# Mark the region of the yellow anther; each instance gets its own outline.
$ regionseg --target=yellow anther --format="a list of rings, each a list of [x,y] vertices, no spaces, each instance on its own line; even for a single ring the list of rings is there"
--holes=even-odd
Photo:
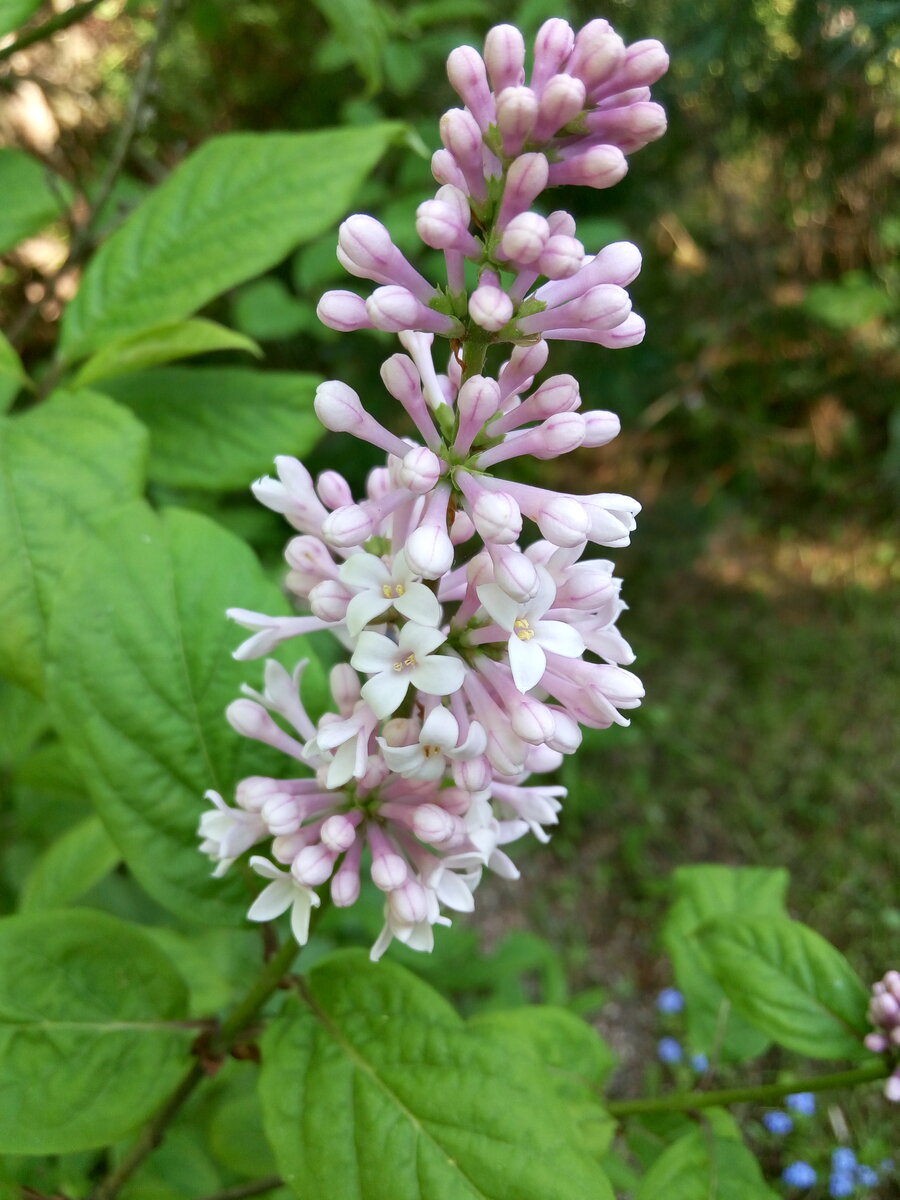
[[[520,640],[525,641],[533,639],[535,635],[535,631],[531,628],[530,623],[527,618],[521,617],[514,621],[513,631]]]
[[[395,585],[387,584],[383,585],[382,591],[384,598],[390,600],[402,597],[405,593],[405,586],[401,583]]]
[[[408,657],[403,660],[404,665],[408,667],[412,667],[416,665],[416,661],[415,654],[411,653]]]

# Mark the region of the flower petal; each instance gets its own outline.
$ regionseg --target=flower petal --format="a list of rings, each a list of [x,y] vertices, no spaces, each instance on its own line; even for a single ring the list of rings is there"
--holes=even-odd
[[[563,622],[555,621],[539,621],[535,627],[536,640],[538,640],[545,651],[569,658],[579,657],[584,652],[584,642],[580,633],[571,626]]]
[[[274,919],[286,911],[293,901],[295,887],[291,880],[279,871],[281,878],[268,885],[255,900],[247,913],[248,919],[255,921],[266,921]]]
[[[440,696],[452,694],[461,687],[465,677],[466,667],[460,659],[444,656],[428,655],[411,670],[410,675],[414,686],[427,694]]]
[[[390,668],[399,657],[397,644],[385,635],[366,630],[360,634],[355,650],[351,658],[351,665],[354,669],[368,673],[381,672]]]
[[[383,719],[396,711],[406,694],[410,682],[415,672],[396,672],[392,670],[383,672],[374,676],[361,687],[361,695],[367,702],[378,719]]]
[[[393,604],[397,611],[410,620],[425,626],[436,626],[441,620],[441,608],[436,596],[427,586],[421,583],[414,582],[405,585],[405,593],[394,600]]]
[[[476,590],[481,603],[493,620],[507,630],[511,632],[515,619],[519,617],[522,606],[514,600],[496,584],[485,584],[477,587]]]
[[[350,599],[346,612],[345,621],[349,633],[355,637],[376,617],[385,612],[391,605],[392,601],[373,591],[369,590],[359,592]]]
[[[431,653],[446,641],[446,635],[434,627],[421,625],[409,620],[402,628],[399,635],[399,647],[404,658],[410,653],[414,653],[417,658],[423,658]]]
[[[427,716],[422,726],[419,740],[422,745],[436,745],[446,752],[455,749],[459,735],[459,729],[458,722],[448,708],[438,704]]]
[[[546,657],[536,638],[524,641],[514,634],[509,640],[508,645],[509,662],[515,685],[520,692],[526,693],[540,681],[546,666]]]
[[[364,589],[376,589],[380,592],[383,587],[391,582],[391,572],[383,561],[376,556],[363,552],[351,555],[340,567],[337,573],[341,581],[349,586]]]

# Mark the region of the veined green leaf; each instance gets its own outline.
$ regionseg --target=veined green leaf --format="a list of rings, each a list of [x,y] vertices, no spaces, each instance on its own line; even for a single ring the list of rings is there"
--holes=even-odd
[[[282,454],[304,456],[323,434],[313,408],[314,392],[322,378],[301,372],[263,372],[237,367],[171,367],[148,371],[104,383],[102,388],[117,400],[128,406],[150,431],[151,439],[149,474],[154,481],[167,486],[203,490],[247,489],[252,480],[272,470],[273,457]]]
[[[403,127],[393,122],[365,127],[294,134],[231,134],[212,138],[180,165],[167,180],[148,196],[92,258],[77,294],[63,314],[61,348],[67,361],[75,361],[113,339],[186,317],[229,288],[272,267],[304,241],[319,234],[344,214],[355,191]]]
[[[31,912],[64,906],[78,899],[112,870],[120,860],[121,855],[97,817],[89,817],[69,829],[48,847],[35,864],[23,888],[20,906],[20,912]]]
[[[267,749],[234,733],[223,714],[244,680],[257,680],[262,667],[233,661],[230,652],[241,637],[223,613],[231,605],[269,613],[285,612],[285,600],[266,578],[248,546],[208,519],[187,511],[167,510],[159,517],[143,504],[132,504],[84,535],[63,582],[67,602],[56,609],[51,634],[51,704],[58,728],[110,834],[137,880],[153,898],[180,916],[230,924],[241,920],[247,897],[236,873],[212,880],[210,864],[198,851],[197,823],[206,806],[202,794],[211,787],[230,800],[237,780],[274,764]],[[314,661],[305,680],[313,692],[324,684]],[[292,648],[299,658],[310,652],[301,639]]]
[[[63,204],[62,195],[69,190],[63,180],[57,180],[58,193],[48,185],[48,169],[32,156],[15,148],[0,148],[0,195],[3,199],[0,208],[0,253],[10,250],[23,240],[39,232],[59,216]],[[4,15],[0,8],[0,35],[3,31]]]
[[[37,11],[43,0],[0,0],[0,36],[15,31]]]
[[[303,999],[291,996],[282,1015],[272,1021],[264,1037],[261,1088],[265,1127],[283,1177],[299,1197],[353,1197],[357,1200],[466,1200],[570,1200],[574,1197],[611,1200],[612,1192],[603,1172],[582,1147],[582,1138],[564,1102],[558,1098],[541,1059],[520,1039],[519,1053],[510,1055],[508,1035],[492,1039],[485,1029],[471,1031],[440,995],[395,963],[371,964],[361,951],[338,952],[311,970],[303,986]]]
[[[24,387],[33,387],[17,353],[6,337],[0,331],[0,413],[7,411],[18,393]]]
[[[128,374],[175,360],[220,350],[241,350],[261,358],[262,351],[255,341],[241,333],[204,318],[193,318],[188,320],[172,322],[121,338],[107,344],[84,364],[75,377],[74,386],[85,386],[104,379]]]
[[[129,412],[103,395],[82,391],[70,393],[60,392],[21,416],[0,418],[0,558],[4,565],[0,577],[0,673],[39,694],[43,693],[46,625],[55,600],[59,597],[58,580],[78,531],[89,518],[135,498],[142,489],[148,434]]]
[[[21,1154],[58,1154],[109,1144],[125,1136],[157,1107],[183,1073],[196,1030],[175,1025],[186,1013],[186,988],[164,956],[139,930],[100,912],[70,909],[18,915],[0,920],[0,1151]]]

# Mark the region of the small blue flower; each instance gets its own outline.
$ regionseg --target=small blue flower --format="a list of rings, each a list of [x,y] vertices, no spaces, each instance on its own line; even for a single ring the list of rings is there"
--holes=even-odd
[[[854,1151],[848,1147],[840,1147],[833,1151],[831,1158],[832,1169],[835,1173],[842,1174],[851,1173],[855,1171],[857,1164],[857,1159]]]
[[[879,1177],[877,1171],[871,1167],[866,1165],[859,1165],[857,1168],[857,1180],[859,1184],[865,1187],[873,1187],[878,1183]]]
[[[778,1111],[772,1111],[764,1114],[762,1118],[762,1123],[769,1132],[778,1135],[785,1135],[791,1132],[794,1126],[793,1120],[786,1112]]]
[[[676,988],[669,987],[662,990],[657,997],[656,1004],[659,1011],[666,1014],[676,1014],[681,1012],[684,1008],[685,1003],[683,994]]]
[[[844,1172],[840,1172],[834,1171],[829,1179],[829,1193],[833,1200],[843,1200],[847,1197],[852,1196],[855,1190],[855,1183],[852,1175]]]
[[[699,1073],[705,1072],[709,1067],[709,1060],[706,1054],[698,1053],[691,1057],[691,1065],[694,1070]]]
[[[664,1037],[658,1042],[657,1051],[660,1061],[667,1064],[674,1064],[680,1062],[683,1056],[683,1051],[679,1042],[674,1037]]]
[[[797,1161],[788,1165],[782,1173],[782,1181],[790,1186],[798,1188],[808,1188],[813,1186],[817,1179],[817,1173],[811,1165],[803,1161]]]
[[[786,1104],[788,1108],[799,1114],[809,1116],[814,1114],[816,1110],[816,1099],[814,1093],[808,1092],[802,1092],[789,1095],[786,1098]]]

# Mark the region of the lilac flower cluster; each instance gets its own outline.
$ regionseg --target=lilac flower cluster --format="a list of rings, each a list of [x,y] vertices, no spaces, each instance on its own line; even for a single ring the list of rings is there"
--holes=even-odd
[[[869,1034],[864,1040],[867,1048],[875,1053],[889,1053],[896,1056],[900,1050],[900,971],[889,970],[882,979],[874,984],[868,1012],[870,1021],[877,1031]],[[891,1102],[900,1103],[900,1063],[884,1084],[884,1094]]]
[[[378,959],[394,937],[420,951],[433,947],[433,925],[450,923],[443,911],[469,912],[484,868],[513,880],[519,873],[503,848],[530,830],[541,841],[558,818],[564,788],[528,782],[530,774],[550,772],[581,743],[581,725],[605,729],[641,702],[642,684],[626,667],[634,656],[615,626],[623,605],[610,561],[581,558],[587,546],[626,546],[640,505],[619,494],[578,495],[517,483],[493,469],[521,456],[549,459],[612,441],[620,426],[612,412],[582,412],[578,381],[566,374],[536,382],[555,338],[627,347],[644,335],[624,287],[639,273],[640,254],[630,243],[617,243],[587,256],[565,211],[542,216],[533,206],[546,187],[566,182],[608,187],[624,175],[627,155],[664,131],[665,115],[647,96],[668,61],[657,41],[626,46],[605,21],[592,21],[576,35],[563,20],[550,20],[537,33],[530,85],[524,85],[525,44],[518,30],[505,24],[488,32],[483,57],[467,46],[451,53],[447,72],[466,107],[445,114],[433,167],[439,191],[419,208],[417,226],[424,243],[445,251],[448,285],[435,288],[403,257],[380,222],[359,213],[341,225],[337,257],[350,273],[379,284],[366,301],[352,292],[328,292],[318,307],[323,323],[340,330],[375,328],[396,332],[402,347],[381,366],[382,384],[405,411],[421,440],[403,440],[381,424],[347,385],[331,380],[317,389],[315,411],[327,430],[350,433],[386,452],[387,464],[372,471],[360,500],[336,471],[313,478],[297,459],[276,458],[277,477],[257,481],[253,493],[298,531],[286,547],[287,587],[310,615],[284,618],[233,608],[228,614],[252,633],[235,653],[238,659],[261,658],[292,636],[330,629],[350,653],[331,673],[332,710],[314,724],[298,696],[303,662],[292,674],[270,659],[262,693],[246,690],[226,713],[237,732],[279,749],[309,772],[300,778],[251,777],[238,784],[235,808],[210,791],[213,807],[201,820],[202,847],[221,873],[250,847],[271,838],[271,858],[253,855],[249,865],[269,882],[247,914],[262,921],[291,909],[293,934],[304,943],[317,888],[328,883],[334,904],[347,907],[358,898],[364,853],[372,882],[385,894],[385,925],[371,952]],[[485,373],[486,352],[493,343],[512,344],[496,373]],[[451,339],[444,371],[435,356],[435,335]],[[476,285],[466,290],[465,260],[475,264]]]

